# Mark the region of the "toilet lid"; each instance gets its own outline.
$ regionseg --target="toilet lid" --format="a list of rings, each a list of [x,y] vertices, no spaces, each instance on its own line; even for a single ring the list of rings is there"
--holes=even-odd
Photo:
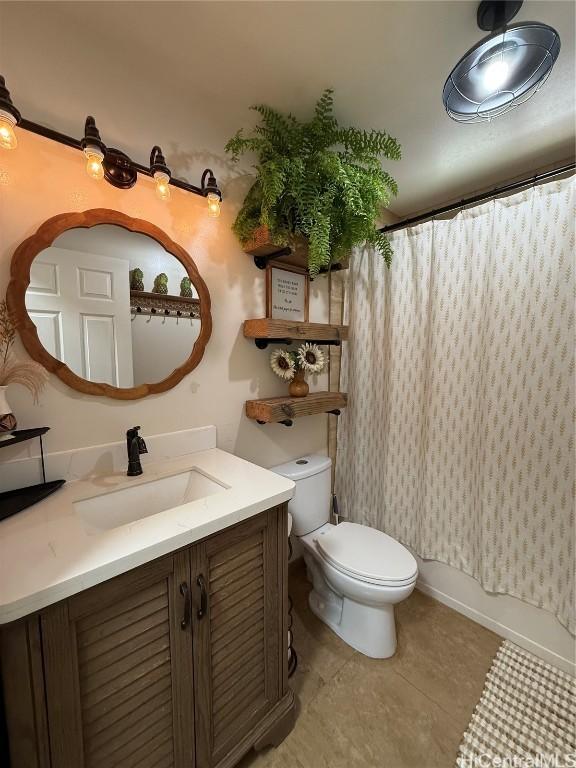
[[[415,577],[417,573],[417,562],[408,549],[387,534],[369,527],[353,523],[344,522],[333,527],[325,534],[317,538],[316,543],[321,554],[337,568],[365,580],[395,583],[405,582]]]

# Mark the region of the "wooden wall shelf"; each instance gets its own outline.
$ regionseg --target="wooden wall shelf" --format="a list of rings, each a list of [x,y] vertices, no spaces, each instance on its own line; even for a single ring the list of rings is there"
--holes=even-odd
[[[246,415],[261,424],[270,423],[281,423],[287,426],[291,426],[294,418],[323,413],[332,413],[339,416],[340,409],[345,407],[347,403],[347,394],[343,393],[322,391],[311,393],[304,398],[278,397],[246,401]]]
[[[339,346],[341,342],[348,339],[348,326],[298,322],[268,318],[261,319],[251,319],[244,321],[243,329],[244,337],[254,339],[258,348],[265,349],[270,343],[288,344],[308,341],[320,344]]]
[[[268,263],[272,260],[280,264],[295,266],[308,270],[308,249],[305,242],[295,248],[274,244],[270,239],[269,233],[266,227],[259,227],[254,233],[250,242],[244,247],[244,251],[253,257],[255,265],[260,269],[265,269]],[[347,262],[332,265],[332,270],[339,270],[348,267]],[[319,272],[324,273],[329,272],[328,268],[324,267]]]

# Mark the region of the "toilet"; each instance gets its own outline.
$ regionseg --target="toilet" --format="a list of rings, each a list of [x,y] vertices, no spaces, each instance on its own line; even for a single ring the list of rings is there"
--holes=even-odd
[[[344,521],[336,526],[330,523],[331,481],[331,458],[324,456],[310,455],[272,468],[277,473],[294,481],[296,485],[295,493],[289,504],[289,512],[292,518],[292,532],[302,546],[308,577],[313,585],[309,598],[310,609],[351,647],[372,658],[388,658],[396,652],[396,639],[394,605],[408,597],[413,591],[417,578],[417,564],[415,558],[404,546],[388,535],[370,527]]]

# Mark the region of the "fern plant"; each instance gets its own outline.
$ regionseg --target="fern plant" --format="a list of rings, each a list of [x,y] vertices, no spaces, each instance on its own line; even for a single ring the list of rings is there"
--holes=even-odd
[[[397,192],[396,181],[382,168],[381,159],[401,159],[400,144],[385,131],[368,131],[339,125],[333,113],[333,90],[326,89],[317,103],[311,121],[304,122],[264,105],[252,107],[261,117],[253,136],[244,136],[241,128],[225,147],[236,162],[244,153],[254,153],[258,156],[257,178],[247,195],[233,227],[242,243],[247,244],[257,227],[266,226],[275,245],[289,245],[295,236],[303,236],[309,243],[309,271],[313,277],[323,268],[339,262],[356,246],[366,241],[380,250],[387,264],[391,263],[392,249],[387,237],[377,229],[375,223],[380,212]]]

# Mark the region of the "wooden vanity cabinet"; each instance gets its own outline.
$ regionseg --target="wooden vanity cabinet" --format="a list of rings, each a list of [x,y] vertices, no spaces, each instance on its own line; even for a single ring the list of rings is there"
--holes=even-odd
[[[192,662],[192,633],[180,628],[185,599],[180,593],[180,585],[189,583],[189,554],[183,551],[143,566],[49,608],[40,617],[48,727],[52,765],[89,768],[118,765],[124,768],[142,768],[159,764],[178,768],[193,765],[194,753]]]
[[[232,768],[249,748],[279,743],[293,725],[293,697],[287,683],[287,574],[286,505],[281,505],[181,550],[144,565],[76,595],[2,629],[1,664],[12,768]]]

